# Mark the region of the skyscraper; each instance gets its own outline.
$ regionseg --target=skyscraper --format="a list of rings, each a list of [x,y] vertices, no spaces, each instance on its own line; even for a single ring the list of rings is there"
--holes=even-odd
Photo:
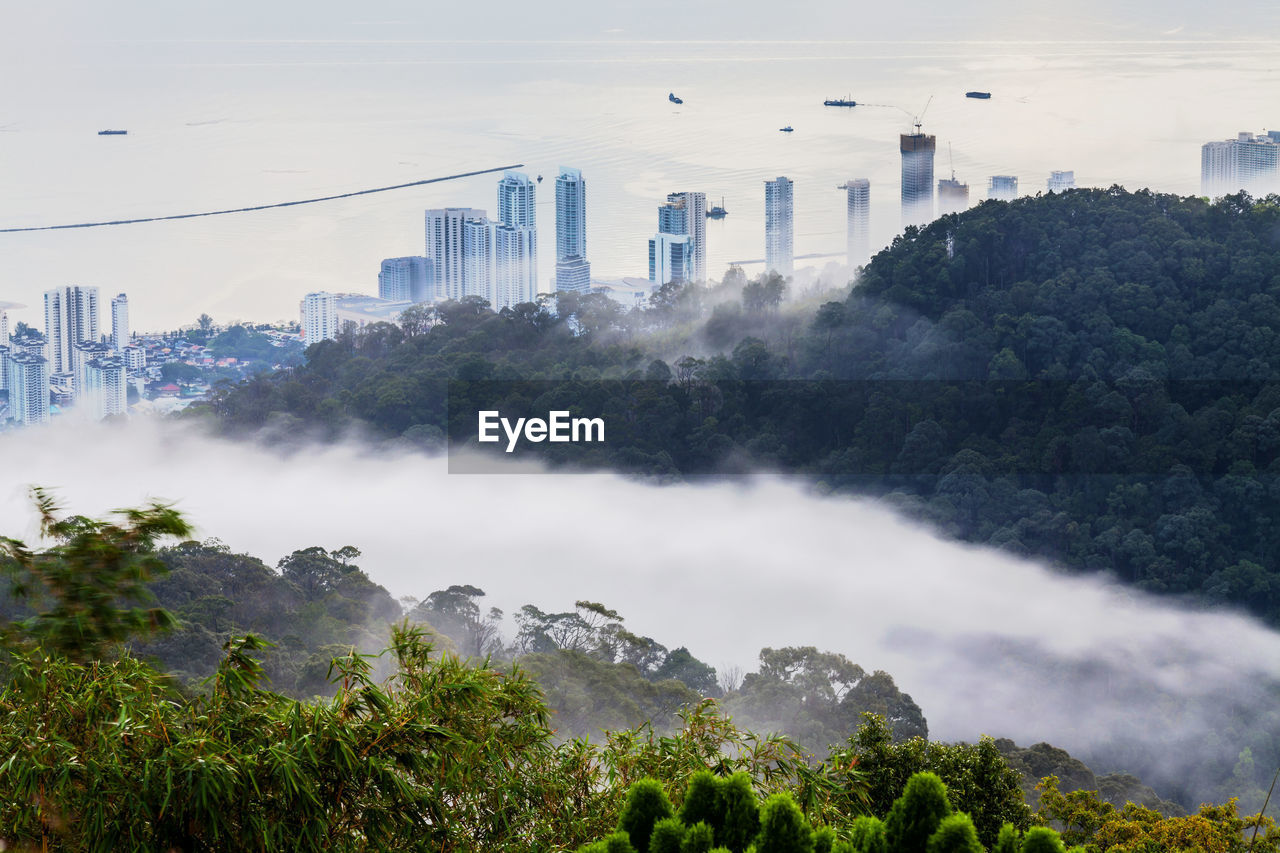
[[[659,232],[649,241],[649,280],[659,285],[675,281],[692,281],[693,238],[686,234],[674,234]]]
[[[590,288],[591,267],[586,259],[585,182],[579,170],[561,166],[556,182],[556,290],[587,292]]]
[[[869,259],[870,253],[869,209],[869,180],[865,178],[847,180],[845,187],[847,194],[847,263],[852,267],[865,265]]]
[[[50,398],[48,362],[43,356],[27,352],[11,352],[7,358],[7,380],[10,417],[18,424],[24,425],[48,423],[50,415]]]
[[[6,311],[0,307],[0,346],[8,346],[10,334],[9,329],[9,323]]]
[[[1055,170],[1051,172],[1047,182],[1047,192],[1063,192],[1069,189],[1075,188],[1075,184],[1074,171],[1065,171]]]
[[[659,208],[659,233],[690,236],[692,249],[690,281],[706,281],[706,197],[704,192],[681,192],[668,194],[666,203]]]
[[[494,229],[492,291],[491,305],[497,311],[523,303],[535,302],[537,294],[536,257],[536,229],[532,227],[515,227],[501,223]]]
[[[470,219],[465,222],[463,228],[463,260],[462,271],[463,287],[462,294],[468,296],[480,296],[496,309],[494,287],[495,248],[497,240],[496,230],[499,224],[482,215],[479,219]]]
[[[80,396],[97,419],[124,414],[127,410],[127,396],[126,373],[124,361],[118,356],[102,356],[89,360],[84,367],[84,386]]]
[[[988,185],[988,198],[997,200],[1012,201],[1018,196],[1018,180],[1016,176],[998,175],[990,177]]]
[[[944,215],[961,212],[967,209],[969,205],[969,188],[967,184],[956,180],[953,173],[952,179],[939,179],[938,184],[938,209],[939,215]]]
[[[457,300],[465,295],[464,278],[464,234],[466,221],[486,218],[486,211],[467,208],[445,208],[425,211],[426,250],[425,255],[431,262],[431,274],[434,287],[433,298]]]
[[[786,277],[792,275],[794,270],[793,248],[794,238],[793,211],[793,182],[781,176],[774,180],[765,182],[765,253],[766,269]]]
[[[516,227],[536,227],[536,185],[525,173],[507,170],[498,184],[497,207],[499,222]]]
[[[934,218],[933,194],[934,190],[934,159],[936,140],[934,136],[920,133],[918,123],[915,134],[900,134],[901,172],[901,214],[903,227],[910,225],[924,226]]]
[[[112,321],[111,344],[112,349],[118,353],[130,343],[129,318],[129,308],[127,295],[122,293],[112,299],[111,304],[111,317]]]
[[[315,292],[306,294],[301,304],[301,321],[304,343],[309,346],[326,339],[337,339],[338,327],[336,300],[334,294],[326,292]]]
[[[494,311],[521,303],[534,301],[537,293],[536,185],[526,174],[508,170],[498,184],[498,224],[492,233],[491,260],[492,267],[488,273],[488,298]]]
[[[1214,198],[1244,190],[1254,196],[1262,196],[1280,189],[1280,181],[1277,181],[1280,149],[1280,132],[1273,131],[1257,136],[1247,132],[1238,133],[1237,139],[1209,142],[1202,146],[1202,193]]]
[[[97,287],[66,286],[44,292],[45,321],[46,325],[45,332],[49,346],[49,373],[64,373],[72,370],[72,351],[75,345],[83,341],[95,341],[99,340],[98,309],[99,292]]]
[[[392,301],[409,302],[429,302],[435,300],[435,289],[431,269],[433,265],[429,258],[418,256],[383,259],[378,279],[378,292],[380,298]]]

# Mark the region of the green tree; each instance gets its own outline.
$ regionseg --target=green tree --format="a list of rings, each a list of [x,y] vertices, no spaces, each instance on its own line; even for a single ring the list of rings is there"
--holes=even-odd
[[[1031,827],[1024,835],[1020,849],[1021,853],[1065,853],[1066,849],[1058,833],[1047,827]]]
[[[929,839],[926,846],[927,853],[985,853],[985,848],[979,843],[973,823],[969,817],[961,812],[942,819],[938,829]]]
[[[721,795],[719,782],[711,772],[704,769],[695,772],[689,779],[684,800],[680,809],[679,816],[683,823],[690,827],[703,822],[713,830],[724,825],[724,801]]]
[[[716,843],[736,853],[743,853],[755,838],[760,828],[760,814],[750,774],[740,771],[719,782],[719,792],[724,815],[723,823],[716,833]]]
[[[760,810],[760,827],[755,846],[758,853],[813,853],[814,847],[813,831],[793,799],[786,792],[771,795]]]
[[[649,840],[648,853],[680,853],[683,843],[688,831],[684,823],[677,817],[667,817],[655,823]]]
[[[714,829],[706,823],[699,822],[690,825],[681,847],[681,853],[708,853],[714,848]]]
[[[1018,853],[1021,843],[1021,834],[1011,823],[1005,823],[1000,830],[995,844],[991,849],[991,853]]]
[[[879,818],[872,816],[860,816],[854,820],[850,828],[850,841],[856,853],[886,853],[887,849],[884,824]]]
[[[653,779],[641,779],[633,784],[628,792],[619,820],[618,829],[627,834],[632,844],[639,853],[647,853],[651,836],[657,822],[673,816],[674,810],[661,784]]]
[[[886,843],[889,850],[904,853],[925,853],[929,839],[937,830],[943,819],[952,814],[953,809],[947,798],[947,788],[935,773],[921,772],[913,775],[908,781],[901,795],[890,810],[884,821]]]
[[[162,608],[145,606],[155,598],[146,584],[167,569],[154,553],[156,542],[165,537],[187,537],[191,528],[173,508],[156,502],[145,508],[117,511],[120,523],[96,520],[80,516],[59,517],[59,507],[51,495],[36,487],[31,494],[39,516],[41,536],[55,543],[44,551],[33,551],[16,538],[0,537],[0,566],[9,576],[9,595],[27,603],[36,614],[16,625],[5,625],[3,639],[13,644],[32,644],[77,662],[101,659],[114,647],[133,636],[168,629],[176,623],[171,614]]]

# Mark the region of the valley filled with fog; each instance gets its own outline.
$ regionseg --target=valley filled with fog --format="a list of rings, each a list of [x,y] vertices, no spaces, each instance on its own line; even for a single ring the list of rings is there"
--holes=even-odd
[[[270,564],[297,548],[357,546],[364,571],[394,594],[418,598],[457,582],[483,587],[490,603],[510,612],[526,602],[557,610],[586,598],[619,610],[631,631],[685,643],[694,655],[719,667],[751,668],[761,647],[814,645],[891,674],[925,711],[932,738],[973,740],[983,733],[1028,744],[1045,740],[1086,758],[1136,753],[1169,756],[1162,773],[1194,778],[1200,765],[1234,760],[1237,743],[1219,736],[1230,718],[1260,719],[1271,710],[1269,691],[1280,678],[1280,636],[1248,617],[1153,599],[1100,578],[1069,576],[995,550],[947,542],[872,501],[817,495],[802,482],[768,475],[695,485],[654,485],[609,474],[547,474],[526,466],[488,475],[448,475],[445,458],[380,450],[354,442],[282,451],[206,436],[178,423],[139,419],[124,425],[63,424],[6,436],[3,448],[4,486],[0,496],[0,533],[33,541],[35,518],[26,489],[31,485],[49,487],[69,512],[91,515],[156,499],[173,502],[196,525],[198,538],[215,537]],[[1103,763],[1095,770],[1131,770]]]

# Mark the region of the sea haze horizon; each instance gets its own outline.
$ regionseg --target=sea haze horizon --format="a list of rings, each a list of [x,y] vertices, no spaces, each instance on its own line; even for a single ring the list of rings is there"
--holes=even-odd
[[[587,183],[587,248],[597,279],[647,275],[647,241],[657,226],[656,208],[670,191],[697,190],[725,203],[729,216],[707,224],[708,272],[718,278],[730,261],[763,256],[763,181],[784,174],[796,181],[796,254],[842,252],[845,196],[835,188],[853,176],[871,178],[873,248],[889,243],[899,226],[897,137],[926,106],[923,129],[939,138],[934,173],[969,182],[971,202],[983,198],[991,174],[1017,174],[1022,192],[1040,192],[1051,169],[1073,169],[1081,186],[1123,185],[1186,194],[1199,193],[1199,144],[1267,125],[1280,87],[1280,72],[1259,63],[1275,53],[1273,41],[1198,39],[1048,41],[733,39],[676,40],[617,39],[444,42],[375,39],[126,39],[90,38],[65,67],[49,69],[38,88],[18,93],[0,121],[14,131],[0,136],[0,179],[9,190],[0,227],[138,217],[327,195],[517,161],[543,180],[538,204],[540,285],[547,290],[554,267],[554,176],[560,164],[581,168]],[[130,294],[135,328],[171,329],[207,313],[220,322],[293,320],[301,295],[316,290],[373,293],[381,259],[423,252],[423,209],[447,205],[494,209],[495,181],[483,176],[420,190],[204,221],[141,224],[109,234],[29,234],[0,236],[0,297],[39,307],[42,291],[72,282]],[[38,307],[12,312],[11,320],[41,325]],[[58,259],[93,257],[93,269],[70,271]],[[825,108],[822,100],[849,94],[862,106]],[[128,127],[128,137],[98,137],[102,127]],[[992,91],[990,102],[964,98],[965,90]],[[830,268],[827,279],[847,279],[847,269]],[[685,100],[678,108],[665,98],[673,90]],[[811,56],[818,43],[840,48]]]

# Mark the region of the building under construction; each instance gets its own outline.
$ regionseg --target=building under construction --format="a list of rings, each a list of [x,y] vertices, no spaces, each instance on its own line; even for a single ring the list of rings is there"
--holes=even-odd
[[[900,148],[902,160],[901,193],[902,223],[904,228],[908,225],[924,226],[934,218],[933,192],[934,188],[934,160],[936,141],[935,136],[922,134],[918,123],[914,134],[900,134]]]
[[[969,206],[969,188],[967,184],[956,179],[953,172],[951,179],[942,179],[938,181],[938,212],[940,216],[965,211]]]

